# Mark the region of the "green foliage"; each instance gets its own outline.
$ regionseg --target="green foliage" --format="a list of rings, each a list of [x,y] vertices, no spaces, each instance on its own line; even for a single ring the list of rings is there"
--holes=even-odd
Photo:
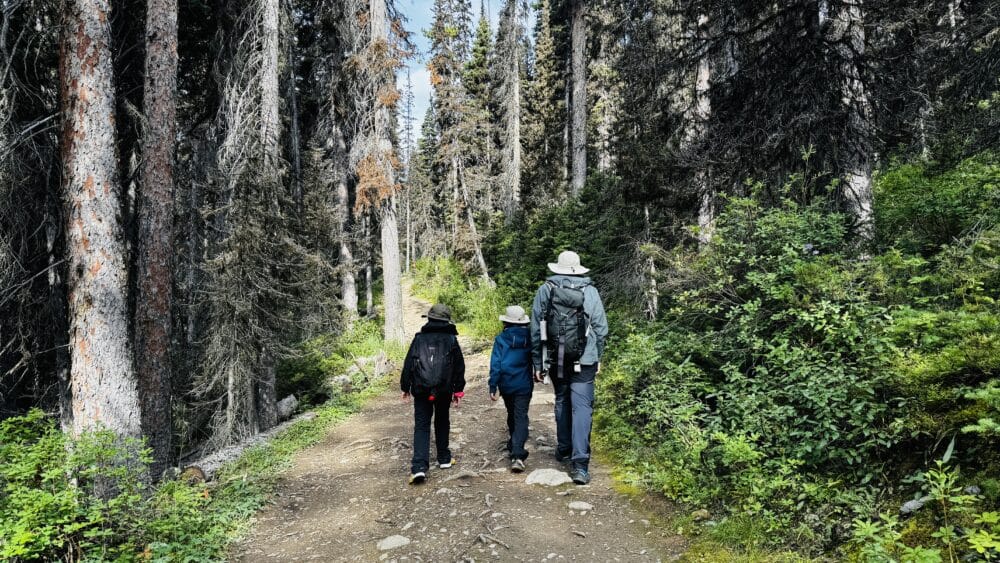
[[[967,493],[959,483],[960,474],[958,470],[947,465],[950,450],[945,459],[936,461],[936,467],[919,476],[918,481],[923,482],[926,499],[930,506],[925,506],[923,510],[933,509],[936,513],[932,530],[921,538],[929,543],[908,541],[908,535],[898,518],[891,514],[880,514],[877,520],[855,519],[852,543],[858,548],[857,559],[869,563],[893,563],[898,561],[917,563],[933,563],[978,560],[994,561],[1000,559],[1000,513],[990,511],[980,512],[975,508],[983,500],[980,495]]]
[[[459,329],[480,340],[492,339],[503,327],[498,318],[506,306],[512,304],[511,292],[505,288],[491,285],[479,278],[469,279],[461,267],[456,261],[443,258],[424,259],[416,261],[413,267],[413,283],[414,291],[424,298],[432,302],[446,304],[451,308],[453,321],[459,324]]]
[[[353,388],[363,388],[372,374],[372,364],[356,364],[358,360],[372,357],[384,350],[394,359],[401,360],[405,352],[400,346],[386,348],[383,339],[381,326],[375,321],[362,319],[355,322],[351,330],[343,335],[326,334],[301,343],[298,353],[279,365],[277,381],[279,398],[294,393],[304,405],[314,405],[323,403],[333,397],[337,390],[329,384],[334,376],[353,372]],[[355,364],[359,369],[350,370]]]
[[[961,162],[953,168],[935,171],[929,164],[918,162],[895,165],[878,177],[875,187],[875,207],[880,239],[885,246],[896,244],[905,251],[929,254],[937,251],[942,245],[951,243],[981,224],[995,224],[1000,221],[1000,161],[990,152]]]
[[[846,514],[858,499],[860,485],[873,478],[883,452],[895,443],[897,434],[889,408],[893,403],[886,359],[890,349],[884,330],[891,316],[864,288],[864,270],[850,259],[844,218],[817,206],[801,206],[789,201],[768,209],[753,199],[732,199],[720,217],[712,247],[701,253],[678,248],[670,258],[672,295],[664,319],[629,336],[614,349],[608,372],[600,379],[597,424],[603,445],[624,457],[634,477],[675,499],[706,504],[721,498],[739,514],[749,515],[775,542],[788,533],[806,545],[828,541],[833,527],[821,525],[834,514]]]
[[[136,444],[120,442],[111,432],[102,431],[85,434],[74,440],[63,434],[52,419],[39,410],[0,422],[0,559],[7,561],[56,560],[119,561],[223,561],[226,547],[264,503],[282,469],[288,466],[294,453],[319,441],[334,423],[357,411],[368,399],[386,390],[388,378],[372,381],[358,393],[340,394],[316,410],[317,418],[297,423],[267,443],[250,449],[237,460],[222,468],[210,484],[189,483],[183,480],[168,480],[153,488],[147,487],[142,463],[122,463],[122,459],[135,459]],[[369,356],[379,351],[373,344],[382,340],[370,323],[359,323],[355,331],[330,345],[337,352],[327,357],[315,351],[314,361],[327,364],[309,369],[335,369],[345,358]],[[145,451],[138,458],[148,464]],[[398,357],[398,351],[391,351],[389,356]]]

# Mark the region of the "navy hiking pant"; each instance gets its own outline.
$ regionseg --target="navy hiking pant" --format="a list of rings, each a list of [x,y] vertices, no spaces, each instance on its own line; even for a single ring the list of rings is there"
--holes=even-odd
[[[507,425],[509,433],[508,448],[512,459],[525,460],[529,455],[525,448],[525,443],[528,436],[528,417],[529,407],[532,395],[528,394],[502,395],[507,412]]]

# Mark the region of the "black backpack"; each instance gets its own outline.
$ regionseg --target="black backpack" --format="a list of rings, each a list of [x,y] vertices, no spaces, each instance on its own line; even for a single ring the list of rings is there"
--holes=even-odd
[[[418,397],[433,396],[443,396],[450,391],[452,366],[451,353],[455,340],[454,335],[442,333],[420,333],[414,341],[414,366],[411,385],[411,394]]]
[[[545,315],[547,343],[550,351],[550,356],[555,365],[562,366],[579,361],[585,351],[589,324],[584,308],[584,290],[587,285],[577,285],[570,283],[557,284],[550,281],[549,300]]]

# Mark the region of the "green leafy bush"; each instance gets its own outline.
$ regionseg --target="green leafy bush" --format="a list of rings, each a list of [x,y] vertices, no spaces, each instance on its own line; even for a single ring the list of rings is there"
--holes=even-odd
[[[875,301],[864,287],[865,270],[851,259],[845,219],[819,206],[800,206],[790,201],[767,209],[754,199],[731,199],[720,217],[712,245],[701,253],[678,248],[669,264],[670,307],[662,320],[628,339],[614,350],[608,376],[601,377],[597,424],[606,446],[626,457],[633,473],[671,497],[697,503],[721,501],[759,520],[776,541],[793,531],[810,536],[804,543],[829,541],[834,526],[802,525],[803,514],[822,523],[836,513],[847,516],[861,484],[875,477],[886,450],[895,443],[898,431],[889,408],[894,404],[887,364],[890,347],[884,331],[891,319],[886,308]]]
[[[934,253],[943,245],[951,243],[982,224],[995,224],[1000,222],[1000,162],[993,153],[985,153],[961,162],[953,168],[939,170],[924,162],[898,163],[878,177],[875,186],[875,209],[880,241],[887,247],[895,244],[904,251],[928,254]]]

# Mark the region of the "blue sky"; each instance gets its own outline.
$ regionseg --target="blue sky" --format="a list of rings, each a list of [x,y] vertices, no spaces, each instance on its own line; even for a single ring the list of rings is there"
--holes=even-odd
[[[431,27],[433,20],[433,0],[396,0],[396,8],[407,20],[405,24],[406,29],[411,32],[411,38],[417,49],[417,55],[407,63],[412,82],[414,94],[413,123],[415,138],[419,136],[420,125],[428,107],[432,90],[427,69],[427,54],[430,43],[423,32]],[[493,33],[496,33],[497,14],[501,5],[501,0],[485,0],[484,6],[490,17]],[[403,69],[397,78],[398,86],[401,90],[405,86],[407,69]],[[479,2],[473,2],[474,13],[474,23],[479,20]]]

